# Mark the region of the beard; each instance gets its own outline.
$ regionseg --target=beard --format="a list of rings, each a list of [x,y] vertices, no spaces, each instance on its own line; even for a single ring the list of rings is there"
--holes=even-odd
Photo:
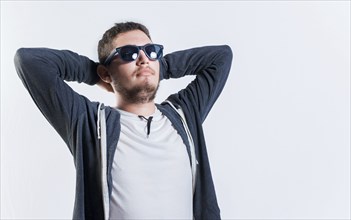
[[[141,104],[150,102],[154,100],[158,89],[159,87],[159,83],[158,81],[157,85],[153,85],[148,82],[148,80],[146,80],[140,85],[135,86],[131,88],[126,88],[125,86],[118,82],[118,79],[113,85],[115,89],[122,97],[122,98],[130,103],[137,104]]]

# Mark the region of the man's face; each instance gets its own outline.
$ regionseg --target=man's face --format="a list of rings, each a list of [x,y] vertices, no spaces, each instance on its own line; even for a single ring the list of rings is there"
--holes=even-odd
[[[113,89],[121,95],[126,101],[134,103],[143,103],[151,101],[154,99],[159,83],[159,61],[149,60],[144,51],[140,50],[139,56],[135,61],[129,62],[123,61],[118,55],[110,64],[108,68],[112,83]],[[131,45],[142,46],[149,43],[152,43],[145,33],[139,30],[135,30],[120,34],[113,40],[113,47],[115,48],[127,45]]]

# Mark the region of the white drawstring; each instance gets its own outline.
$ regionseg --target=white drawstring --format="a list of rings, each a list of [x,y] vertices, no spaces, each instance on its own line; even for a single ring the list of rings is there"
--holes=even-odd
[[[101,130],[100,121],[101,119],[100,114],[101,116],[101,110],[103,106],[103,103],[100,103],[98,107],[97,118],[97,131],[98,139],[101,139]]]
[[[102,166],[101,175],[102,189],[103,203],[105,220],[109,220],[109,196],[108,192],[107,175],[107,148],[106,127],[106,122],[105,111],[103,103],[100,103],[98,107],[97,120],[97,131],[98,137],[100,140],[101,160],[101,168]]]
[[[185,116],[181,108],[178,109],[168,100],[165,101],[178,113],[178,115],[181,117],[182,123],[187,135],[189,144],[190,145],[191,163],[192,176],[193,190],[193,195],[195,191],[196,176],[196,172],[197,166],[198,163],[196,158],[195,147],[193,139],[187,124]]]

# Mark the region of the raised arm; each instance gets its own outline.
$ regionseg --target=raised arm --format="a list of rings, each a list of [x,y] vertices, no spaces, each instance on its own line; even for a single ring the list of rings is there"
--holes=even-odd
[[[87,111],[92,111],[89,100],[73,91],[63,80],[81,82],[91,85],[95,85],[100,79],[96,73],[97,64],[86,57],[77,54],[67,50],[57,50],[45,48],[21,48],[16,52],[15,59],[15,65],[17,72],[23,83],[33,99],[35,103],[43,114],[64,140],[68,146],[69,145],[71,135],[72,127],[78,119],[81,114]]]
[[[232,52],[229,46],[224,45],[222,46],[209,46],[190,49],[176,52],[166,55],[161,61],[161,71],[163,78],[167,79],[170,78],[179,78],[188,75],[196,75],[196,79],[192,82],[184,89],[177,94],[170,97],[170,99],[175,98],[186,103],[187,103],[189,110],[198,111],[200,114],[202,122],[204,121],[208,113],[220,94],[228,77],[233,57]]]

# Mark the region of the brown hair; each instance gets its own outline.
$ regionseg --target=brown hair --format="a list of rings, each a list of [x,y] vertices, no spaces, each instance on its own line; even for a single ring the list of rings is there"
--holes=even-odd
[[[114,48],[112,48],[112,43],[113,41],[117,36],[119,34],[134,30],[140,30],[144,32],[148,37],[151,41],[150,33],[149,35],[149,30],[142,24],[134,22],[123,22],[119,23],[115,23],[115,25],[105,32],[101,40],[99,41],[98,46],[98,55],[99,61],[101,64],[105,62],[106,59]]]

